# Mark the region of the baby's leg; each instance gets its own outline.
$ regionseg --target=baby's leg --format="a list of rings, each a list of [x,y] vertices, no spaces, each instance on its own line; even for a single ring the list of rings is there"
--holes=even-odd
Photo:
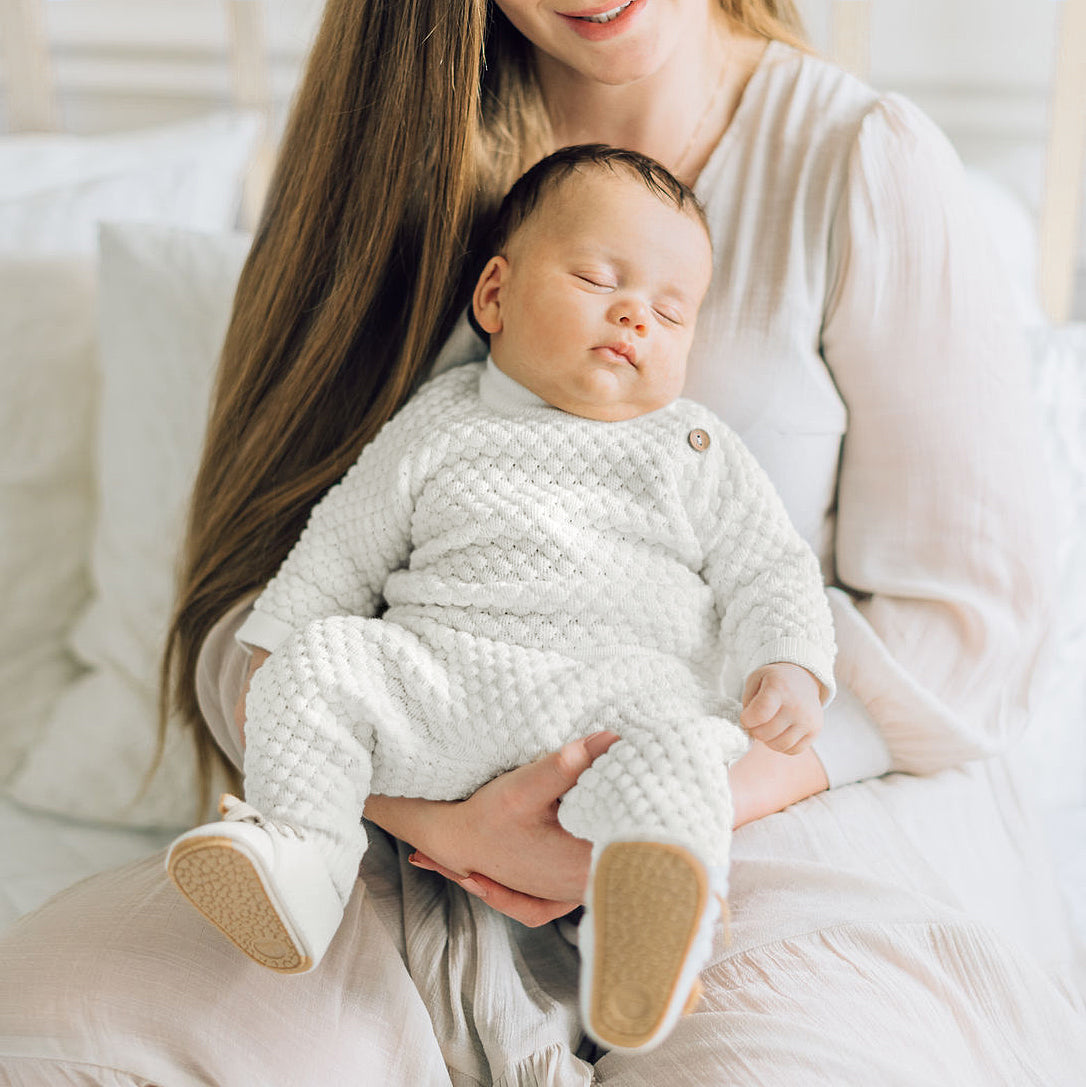
[[[727,888],[727,860],[733,816],[726,767],[747,748],[745,736],[727,716],[707,716],[698,701],[675,698],[669,704],[645,702],[620,712],[621,720],[609,725],[622,736],[562,799],[558,817],[567,830],[594,843],[586,916],[581,926],[581,1001],[585,1028],[598,1042],[611,1048],[642,1050],[654,1047],[668,1034],[683,1011],[698,999],[698,974],[711,955],[713,934]]]
[[[285,641],[254,674],[246,702],[244,777],[246,801],[267,818],[290,826],[301,832],[320,849],[342,899],[349,897],[366,844],[360,816],[370,789],[375,720],[373,690],[379,686],[382,674],[379,653],[380,621],[351,617],[335,617],[314,622]]]
[[[659,714],[620,712],[616,720],[600,723],[622,737],[582,775],[574,788],[562,798],[558,819],[570,833],[599,845],[619,839],[659,840],[680,843],[711,866],[727,866],[733,811],[727,769],[750,745],[740,727],[724,716],[707,716],[703,709],[691,704],[689,718],[675,717],[675,706],[659,707]]]
[[[168,858],[168,873],[197,908],[255,960],[282,972],[306,971],[319,963],[352,891],[366,843],[360,815],[372,780],[374,729],[382,710],[390,711],[382,649],[385,623],[346,616],[315,622],[286,641],[254,675],[246,706],[245,803],[224,797],[224,820],[191,831],[174,842]]]

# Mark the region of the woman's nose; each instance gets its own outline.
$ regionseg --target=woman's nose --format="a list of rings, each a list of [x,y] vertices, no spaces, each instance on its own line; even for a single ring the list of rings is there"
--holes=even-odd
[[[642,336],[648,332],[648,316],[647,307],[637,299],[631,298],[623,298],[615,301],[611,308],[610,319],[615,323],[632,331],[637,335]]]

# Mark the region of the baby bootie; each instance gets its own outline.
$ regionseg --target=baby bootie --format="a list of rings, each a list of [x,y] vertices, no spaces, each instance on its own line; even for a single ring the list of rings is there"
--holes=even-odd
[[[580,996],[583,1022],[588,1035],[603,1047],[628,1051],[648,1051],[657,1045],[669,1034],[681,1015],[695,1007],[702,991],[698,975],[712,954],[714,925],[720,914],[726,887],[724,869],[711,869],[681,845],[652,841],[621,841],[609,843],[597,854],[590,877],[586,914],[580,926],[581,981]]]
[[[294,828],[265,819],[258,811],[228,793],[219,801],[224,820],[195,828],[173,841],[165,863],[169,876],[187,898],[212,923],[257,963],[283,973],[308,973],[320,962],[342,918],[344,905],[319,851]]]

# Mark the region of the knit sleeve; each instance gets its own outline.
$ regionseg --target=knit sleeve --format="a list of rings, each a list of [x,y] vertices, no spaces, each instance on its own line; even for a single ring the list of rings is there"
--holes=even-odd
[[[721,437],[718,459],[721,501],[718,507],[717,531],[708,548],[702,575],[712,589],[721,618],[721,638],[730,661],[729,678],[741,686],[743,679],[761,666],[779,661],[800,665],[815,675],[825,688],[824,705],[835,694],[833,625],[819,565],[814,553],[796,530],[768,476],[737,436],[726,430]]]
[[[460,377],[436,379],[386,424],[340,481],[331,487],[313,508],[305,529],[277,572],[256,601],[252,613],[237,633],[239,642],[271,651],[290,634],[317,619],[343,615],[374,617],[380,607],[384,585],[390,574],[408,563],[411,549],[411,520],[417,494],[418,472],[422,451],[432,453],[449,386],[461,381]]]

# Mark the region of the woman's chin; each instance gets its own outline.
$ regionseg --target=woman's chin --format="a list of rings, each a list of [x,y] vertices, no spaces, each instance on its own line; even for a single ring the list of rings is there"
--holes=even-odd
[[[665,65],[675,46],[672,35],[664,28],[653,26],[646,20],[633,31],[614,40],[597,42],[583,40],[571,43],[568,51],[556,49],[549,57],[567,71],[586,80],[610,87],[633,85],[654,75]]]

